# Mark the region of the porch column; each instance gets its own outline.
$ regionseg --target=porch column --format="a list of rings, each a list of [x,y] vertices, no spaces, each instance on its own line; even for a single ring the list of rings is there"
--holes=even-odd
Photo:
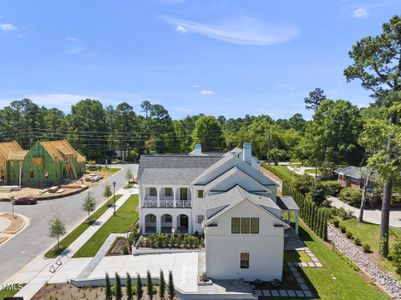
[[[176,228],[174,229],[177,230],[177,215],[173,214],[175,215],[171,214],[172,216],[172,228]],[[175,198],[174,200],[174,206],[175,204]]]
[[[157,233],[161,233],[161,216],[156,215],[156,231]]]
[[[193,229],[192,218],[192,214],[188,215],[187,214],[188,220],[188,232],[189,234],[193,234]]]
[[[161,197],[160,196],[162,188],[157,188],[157,207],[160,207],[160,199]]]
[[[176,191],[176,193],[174,193],[174,197],[173,206],[175,209],[176,205],[177,195],[179,195],[179,188],[177,188]]]
[[[298,233],[298,223],[299,215],[298,217],[299,212],[297,209],[295,212],[295,231],[297,235]]]

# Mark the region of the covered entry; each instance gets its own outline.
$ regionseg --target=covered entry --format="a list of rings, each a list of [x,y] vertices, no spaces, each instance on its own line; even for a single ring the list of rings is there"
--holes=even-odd
[[[184,214],[181,214],[177,216],[177,229],[179,233],[188,233],[189,227],[189,220],[188,216]]]
[[[299,208],[294,199],[290,196],[280,196],[282,197],[277,197],[277,205],[281,208],[283,212],[287,212],[288,213],[288,217],[287,221],[290,226],[291,214],[294,213],[295,215],[295,231],[298,235],[299,212]]]

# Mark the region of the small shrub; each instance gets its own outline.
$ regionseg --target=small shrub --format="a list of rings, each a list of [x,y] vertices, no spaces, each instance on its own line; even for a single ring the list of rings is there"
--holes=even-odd
[[[339,228],[340,224],[340,220],[336,217],[333,219],[333,225],[337,228]]]
[[[342,226],[341,224],[340,229],[342,233],[346,233],[347,231],[346,227],[343,225]]]
[[[371,248],[369,244],[364,244],[362,245],[363,251],[363,252],[368,253],[372,252],[371,251]]]
[[[360,239],[359,239],[357,236],[354,240],[355,245],[360,246],[362,245],[360,244],[362,244]]]
[[[206,272],[202,272],[200,276],[200,280],[203,282],[207,282],[208,280],[207,273]]]
[[[329,181],[321,181],[321,185],[326,188],[328,194],[336,197],[338,196],[342,188],[340,184],[335,180]]]
[[[340,199],[345,202],[352,206],[356,206],[354,207],[360,206],[361,201],[361,197],[362,195],[360,190],[357,190],[350,187],[345,187],[347,188],[342,189],[340,193]]]
[[[396,242],[393,247],[391,256],[393,265],[396,269],[397,274],[401,274],[401,242]]]
[[[349,239],[353,239],[353,234],[349,231],[346,232],[346,237]]]
[[[129,254],[129,250],[127,245],[123,247],[123,253],[124,255],[128,255]]]

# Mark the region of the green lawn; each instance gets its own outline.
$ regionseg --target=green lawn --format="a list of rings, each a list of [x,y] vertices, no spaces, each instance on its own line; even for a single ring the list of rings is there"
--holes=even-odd
[[[278,166],[271,164],[263,164],[262,166],[267,169],[269,170],[279,177],[285,181],[286,181],[291,184],[295,181],[297,175],[292,171],[287,168],[287,166]]]
[[[372,251],[377,254],[379,249],[380,231],[380,226],[375,224],[367,223],[359,223],[355,217],[350,219],[341,221],[340,225],[344,226],[352,233],[354,237],[358,237],[362,242],[362,244],[366,243],[370,245]],[[401,240],[401,228],[396,228],[390,227],[389,232],[389,246],[391,251],[392,247],[397,241],[400,242]],[[391,261],[377,257],[377,262],[384,268],[392,273],[396,277],[401,280],[401,276],[397,275]]]
[[[85,244],[81,247],[73,257],[93,257],[98,251],[107,238],[111,233],[124,233],[129,231],[137,221],[138,217],[137,207],[138,203],[138,195],[132,195],[117,211],[116,215],[111,217]]]
[[[19,289],[15,288],[17,289],[10,289],[12,288],[8,289],[8,288],[6,289],[1,289],[0,292],[0,300],[2,300],[6,297],[11,297],[15,295],[19,290]],[[23,285],[25,285],[24,283]]]
[[[118,172],[122,170],[121,168],[109,167],[105,168],[107,167],[102,167],[99,171],[105,172],[113,174]]]
[[[87,219],[84,222],[79,225],[65,237],[60,241],[60,249],[62,250],[57,250],[56,246],[54,247],[45,254],[45,257],[50,258],[54,258],[56,257],[65,249],[79,237],[90,225]],[[91,219],[92,220],[97,220],[108,208],[108,203],[107,202],[103,205],[92,214]],[[121,195],[116,194],[115,199],[116,202],[121,196]],[[110,201],[110,204],[113,200],[113,196]]]
[[[310,262],[311,260],[309,256],[307,255],[305,251],[287,250],[285,250],[284,253],[284,261],[287,262]]]
[[[373,283],[368,282],[363,276],[361,271],[358,271],[356,267],[346,258],[334,251],[331,246],[324,242],[319,238],[302,222],[300,222],[300,236],[308,247],[317,257],[325,268],[301,268],[308,282],[315,290],[318,299],[381,299],[390,299],[387,295],[376,287]]]

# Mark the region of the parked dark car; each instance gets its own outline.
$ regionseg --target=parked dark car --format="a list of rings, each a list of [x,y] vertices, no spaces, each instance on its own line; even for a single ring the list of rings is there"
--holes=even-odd
[[[30,196],[27,196],[23,197],[19,197],[14,199],[13,202],[14,205],[26,205],[37,204],[37,200],[34,197]]]

